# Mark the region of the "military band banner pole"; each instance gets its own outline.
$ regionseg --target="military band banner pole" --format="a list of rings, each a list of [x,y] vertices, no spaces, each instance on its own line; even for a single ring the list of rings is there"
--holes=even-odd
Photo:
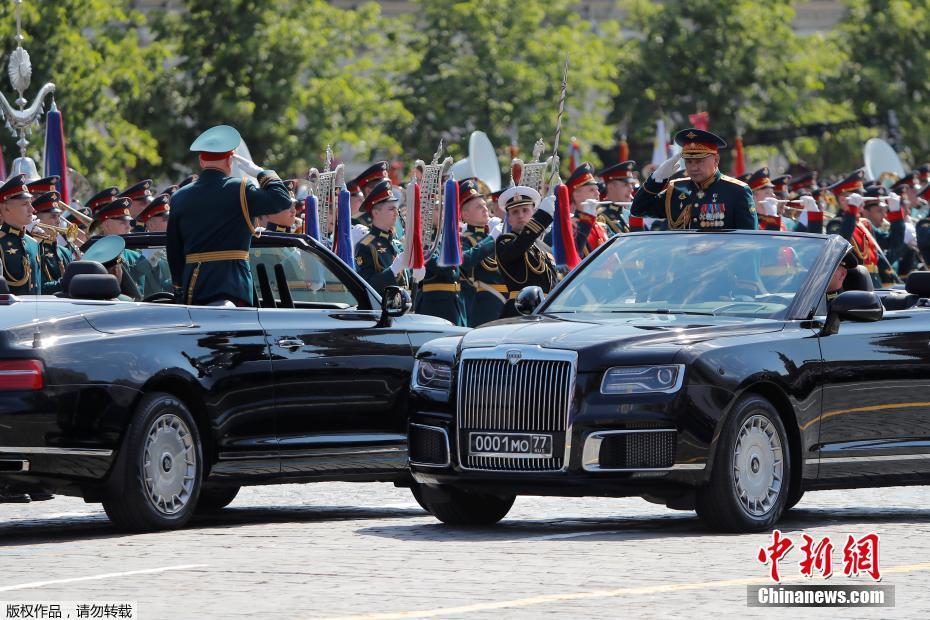
[[[569,63],[569,58],[567,55],[564,61],[559,104],[552,156],[552,163],[553,169],[549,176],[549,186],[553,188],[552,180],[559,174],[559,163],[558,152],[564,108],[567,92],[567,79]]]

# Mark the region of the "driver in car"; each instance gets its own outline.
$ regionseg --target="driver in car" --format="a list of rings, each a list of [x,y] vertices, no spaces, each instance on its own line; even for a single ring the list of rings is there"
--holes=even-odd
[[[833,301],[843,290],[843,284],[849,269],[854,269],[859,263],[858,259],[852,250],[849,250],[834,272],[827,288],[826,297],[828,303]]]

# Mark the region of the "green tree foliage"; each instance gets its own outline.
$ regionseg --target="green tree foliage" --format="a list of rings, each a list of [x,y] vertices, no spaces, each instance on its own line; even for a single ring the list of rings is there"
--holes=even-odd
[[[22,27],[25,47],[31,56],[33,72],[26,98],[31,101],[42,84],[51,81],[57,85],[55,100],[64,117],[69,165],[82,172],[95,184],[111,183],[123,185],[134,177],[134,169],[161,165],[158,140],[145,123],[132,118],[128,112],[135,102],[154,96],[152,85],[167,58],[165,46],[156,41],[143,42],[145,19],[140,13],[127,10],[126,0],[56,0],[52,2],[25,2],[22,6]],[[4,41],[2,61],[4,69],[15,44],[14,2],[2,2],[0,6],[0,40]],[[38,163],[41,171],[41,151],[44,135],[44,125],[33,132],[28,152]],[[2,144],[7,166],[19,155],[16,139],[3,130]],[[2,91],[11,103],[17,96],[4,78]]]
[[[162,117],[165,154],[183,170],[195,164],[187,150],[196,134],[214,124],[227,123],[240,130],[256,162],[273,166],[282,174],[304,174],[309,166],[320,166],[327,143],[332,144],[337,158],[366,158],[373,152],[400,153],[398,135],[411,118],[399,101],[399,74],[411,69],[412,55],[396,43],[398,36],[392,24],[381,16],[377,4],[367,4],[356,10],[343,10],[320,0],[305,1],[289,0],[186,0],[183,13],[171,13],[159,21],[158,29],[164,39],[171,40],[178,61],[164,87],[171,114],[165,115],[165,101],[153,100],[148,114]]]
[[[441,137],[450,148],[448,152],[461,156],[471,130],[484,130],[501,153],[515,132],[523,153],[527,156],[537,138],[543,138],[551,150],[557,112],[564,56],[570,56],[567,99],[561,141],[563,153],[572,134],[580,139],[585,157],[595,159],[589,145],[614,141],[614,132],[606,123],[616,85],[619,33],[615,23],[600,24],[601,32],[596,34],[591,23],[581,19],[572,0],[501,2],[490,0],[418,0],[413,45],[422,54],[419,68],[404,77],[407,93],[402,100],[415,117],[403,142],[409,157],[429,158]]]
[[[834,31],[837,47],[842,50],[842,63],[830,86],[839,99],[846,100],[859,117],[873,115],[885,120],[889,112],[894,111],[900,123],[900,147],[910,150],[911,163],[918,164],[930,159],[930,32],[930,3],[926,0],[847,0],[848,13]]]

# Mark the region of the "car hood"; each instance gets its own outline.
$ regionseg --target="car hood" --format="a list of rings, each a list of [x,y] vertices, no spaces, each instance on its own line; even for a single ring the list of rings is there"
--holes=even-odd
[[[525,345],[579,352],[579,371],[596,370],[621,360],[654,363],[669,363],[683,348],[713,339],[753,336],[782,330],[784,325],[781,321],[728,316],[721,317],[677,314],[669,315],[640,313],[611,315],[589,314],[558,315],[536,315],[493,323],[474,330],[465,335],[461,347],[467,349],[508,345]]]

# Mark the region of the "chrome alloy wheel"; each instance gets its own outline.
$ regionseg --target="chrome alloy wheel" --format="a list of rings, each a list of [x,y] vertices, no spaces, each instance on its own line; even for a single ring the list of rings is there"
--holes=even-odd
[[[183,420],[174,414],[165,414],[158,417],[150,426],[146,434],[144,446],[141,457],[141,470],[143,474],[146,496],[157,511],[167,515],[174,515],[184,508],[191,499],[198,466],[193,437],[190,430]]]
[[[758,517],[766,515],[775,505],[783,488],[784,465],[782,444],[775,425],[763,415],[753,415],[744,422],[738,432],[733,454],[733,474],[736,494],[741,504],[750,515]]]

